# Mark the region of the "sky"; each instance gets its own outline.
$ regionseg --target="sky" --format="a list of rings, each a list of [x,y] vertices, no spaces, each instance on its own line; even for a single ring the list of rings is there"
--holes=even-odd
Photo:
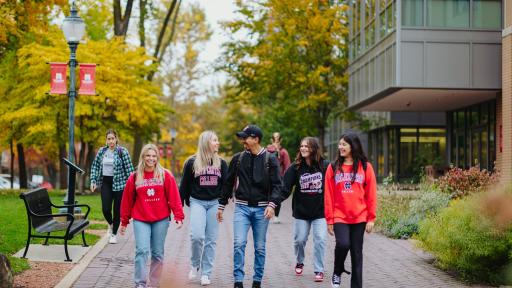
[[[236,17],[234,12],[236,7],[233,0],[196,0],[195,2],[200,4],[205,11],[208,22],[213,32],[210,40],[206,45],[203,53],[201,53],[201,60],[204,61],[205,65],[213,65],[215,61],[221,54],[221,45],[228,39],[226,34],[220,26],[219,21],[233,20]],[[226,74],[222,72],[217,72],[206,77],[202,81],[207,85],[212,86],[225,82],[227,78]]]

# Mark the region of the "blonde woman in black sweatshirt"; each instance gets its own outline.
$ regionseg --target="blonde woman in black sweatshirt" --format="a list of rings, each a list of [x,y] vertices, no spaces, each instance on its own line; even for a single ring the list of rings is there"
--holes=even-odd
[[[219,203],[219,199],[222,193],[222,188],[226,178],[227,172],[227,163],[217,155],[220,144],[217,135],[211,131],[205,131],[199,136],[197,153],[191,157],[186,161],[180,186],[180,195],[183,203],[190,206],[191,264],[190,271],[188,275],[189,281],[197,277],[197,273],[201,270],[201,285],[209,285],[211,282],[210,277],[215,256],[216,241],[218,233],[218,224],[216,218]]]
[[[327,226],[324,214],[324,182],[325,172],[328,162],[321,157],[318,139],[311,137],[305,137],[301,142],[299,151],[294,162],[286,171],[284,177],[284,196],[286,200],[293,191],[292,209],[295,220],[294,229],[294,246],[296,261],[295,272],[297,276],[301,276],[303,272],[305,253],[305,248],[309,233],[312,227],[313,232],[314,250],[314,270],[315,274],[314,279],[315,282],[322,282],[324,278],[324,264]]]

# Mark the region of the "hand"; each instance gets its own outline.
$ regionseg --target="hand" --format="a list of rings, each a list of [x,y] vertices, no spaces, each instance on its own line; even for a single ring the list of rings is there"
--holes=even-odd
[[[366,223],[366,227],[365,229],[367,233],[371,233],[373,229],[374,225],[374,221],[370,221]]]
[[[216,216],[217,214],[217,219],[218,223],[221,223],[223,220],[223,210],[219,209],[218,209],[217,213]]]
[[[175,222],[177,225],[176,230],[177,228],[177,230],[182,228],[183,224],[183,221],[177,221]]]
[[[126,231],[127,226],[121,226],[119,231],[122,236],[124,236]]]
[[[91,192],[94,192],[95,191],[97,187],[96,184],[91,184],[90,188]]]
[[[329,224],[327,225],[328,231],[328,233],[332,236],[334,236],[334,231],[333,224]]]
[[[272,206],[267,206],[265,210],[264,215],[266,219],[270,219],[275,216],[274,215],[275,213],[274,208],[270,207]]]

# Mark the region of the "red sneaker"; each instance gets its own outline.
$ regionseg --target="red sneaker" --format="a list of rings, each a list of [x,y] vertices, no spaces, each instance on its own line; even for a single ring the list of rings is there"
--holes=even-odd
[[[304,264],[302,263],[297,263],[295,267],[295,273],[297,276],[301,276],[303,272],[303,270]]]
[[[315,272],[315,276],[314,281],[317,282],[323,282],[324,278],[324,273],[322,272]]]

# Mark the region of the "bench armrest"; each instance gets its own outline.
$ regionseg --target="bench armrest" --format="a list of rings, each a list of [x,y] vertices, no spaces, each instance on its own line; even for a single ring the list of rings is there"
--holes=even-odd
[[[73,222],[74,220],[74,216],[69,213],[65,213],[47,214],[37,214],[31,211],[30,212],[31,216],[40,217],[58,217],[65,216],[73,218]]]
[[[50,203],[52,207],[59,208],[79,207],[86,207],[87,209],[85,216],[86,219],[89,213],[91,209],[89,205],[85,204],[78,204],[60,205],[56,205],[52,203]]]

